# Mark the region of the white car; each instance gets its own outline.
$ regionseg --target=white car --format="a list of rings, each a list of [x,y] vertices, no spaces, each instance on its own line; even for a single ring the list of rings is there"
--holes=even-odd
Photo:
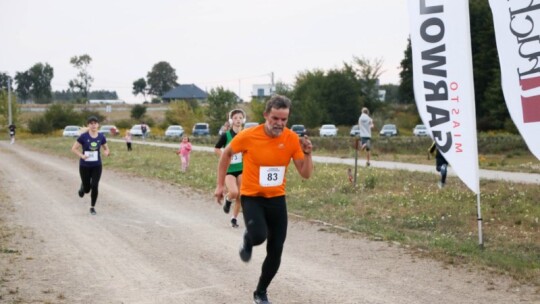
[[[66,137],[77,137],[80,135],[80,131],[81,127],[79,126],[69,125],[65,127],[63,131],[63,136]]]
[[[180,125],[171,125],[166,129],[165,133],[165,137],[182,137],[184,134],[184,130],[182,126]]]
[[[393,136],[397,136],[399,133],[399,132],[395,124],[387,124],[383,126],[379,134],[381,136],[389,136],[389,137]]]
[[[132,127],[130,130],[131,135],[134,136],[140,136],[144,135],[142,134],[141,125],[139,124],[137,124],[133,126]],[[146,135],[147,135],[147,137],[151,130],[150,127],[147,126],[147,130]]]
[[[319,130],[319,133],[321,137],[328,136],[333,137],[337,136],[337,134],[338,130],[336,126],[332,124],[325,124],[324,126],[323,124]]]
[[[418,125],[417,124],[413,130],[413,135],[416,136],[428,136],[428,134],[426,126],[422,124]]]

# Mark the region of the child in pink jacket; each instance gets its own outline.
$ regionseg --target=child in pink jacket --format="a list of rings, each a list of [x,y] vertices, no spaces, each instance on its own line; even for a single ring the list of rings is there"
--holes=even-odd
[[[190,151],[191,153],[192,146],[189,140],[189,137],[184,136],[181,141],[180,146],[178,151],[176,151],[176,154],[179,155],[181,162],[181,171],[183,172],[187,171],[187,169],[189,165]]]

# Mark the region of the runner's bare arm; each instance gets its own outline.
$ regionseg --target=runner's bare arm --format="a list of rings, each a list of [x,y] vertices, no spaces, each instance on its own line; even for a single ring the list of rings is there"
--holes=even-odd
[[[88,158],[80,151],[81,146],[79,142],[75,141],[75,142],[70,150],[80,158],[84,159]]]
[[[230,147],[231,146],[227,146],[222,152],[219,160],[217,172],[217,176],[216,189],[214,193],[218,204],[221,204],[223,197],[223,193],[224,187],[227,168],[229,167],[233,153]]]
[[[110,151],[107,144],[103,144],[102,147],[103,147],[103,151],[105,156],[109,156],[110,155]]]
[[[300,139],[301,147],[304,153],[304,159],[293,160],[296,168],[299,173],[303,178],[308,179],[312,175],[313,169],[313,164],[311,155],[312,151],[312,144],[307,135]]]

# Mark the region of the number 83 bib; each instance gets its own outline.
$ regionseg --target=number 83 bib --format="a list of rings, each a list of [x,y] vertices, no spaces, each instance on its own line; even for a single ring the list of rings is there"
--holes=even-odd
[[[261,166],[259,170],[259,184],[263,187],[272,187],[279,186],[283,183],[285,172],[285,166],[273,167]]]

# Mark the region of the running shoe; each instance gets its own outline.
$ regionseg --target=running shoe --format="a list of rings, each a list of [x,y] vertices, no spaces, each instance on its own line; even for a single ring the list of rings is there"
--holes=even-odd
[[[224,212],[228,214],[229,213],[232,202],[227,199],[229,198],[226,198],[225,201],[225,203],[223,207]]]
[[[237,219],[235,218],[233,218],[232,217],[231,222],[233,228],[238,228],[239,226],[237,222]]]
[[[243,262],[247,263],[250,261],[252,254],[252,248],[247,249],[248,245],[247,247],[243,242],[242,244],[239,251],[239,253],[240,257]]]
[[[94,208],[92,206],[90,209],[90,214],[95,215],[97,214]]]
[[[82,197],[84,196],[84,192],[82,184],[81,185],[81,186],[78,191],[78,193],[79,197],[83,198]]]
[[[256,304],[271,304],[271,303],[268,299],[267,293],[265,292],[259,292],[255,291],[253,295],[253,303]]]
[[[369,161],[366,163],[366,167],[369,167],[370,166],[370,162]]]

